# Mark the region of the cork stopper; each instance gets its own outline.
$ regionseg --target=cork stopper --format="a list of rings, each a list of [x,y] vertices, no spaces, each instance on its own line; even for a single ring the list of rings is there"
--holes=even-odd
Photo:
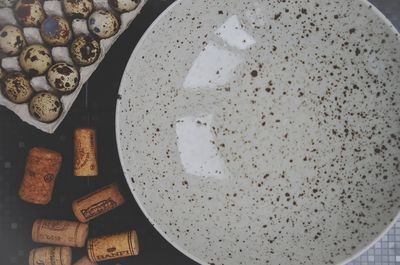
[[[71,248],[67,247],[42,247],[44,248],[39,248],[33,249],[30,251],[29,258],[29,265],[48,265],[46,264],[53,265],[71,265],[72,255]]]
[[[89,225],[77,222],[58,220],[53,220],[39,219],[34,222],[32,229],[32,241],[39,243],[45,243],[55,245],[67,246],[74,247],[84,247],[86,242],[89,230]]]
[[[20,198],[25,201],[30,203],[44,205],[48,204],[51,200],[55,182],[61,166],[62,160],[61,154],[44,148],[39,148],[35,147],[30,150],[26,163],[23,180],[20,187],[19,194]]]
[[[74,265],[97,265],[97,263],[95,262],[93,262],[86,256],[82,258],[81,259],[74,263]]]
[[[125,257],[131,256],[135,256],[139,254],[139,245],[138,238],[136,232],[133,230],[128,232],[106,236],[99,237],[95,238],[89,240],[87,246],[88,256],[90,260],[95,262]]]
[[[79,199],[73,202],[72,207],[74,213],[77,219],[81,222],[87,222],[93,219],[114,209],[121,205],[125,202],[124,198],[120,192],[118,187],[115,183],[102,188]]]
[[[74,176],[97,176],[98,174],[97,152],[96,133],[95,129],[85,128],[79,128],[75,130],[74,137]]]

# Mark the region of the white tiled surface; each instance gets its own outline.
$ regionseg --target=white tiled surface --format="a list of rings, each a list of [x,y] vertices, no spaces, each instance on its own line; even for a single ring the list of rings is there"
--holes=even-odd
[[[359,257],[355,259],[346,265],[400,265],[400,219],[389,231],[382,239],[371,248],[365,252]]]

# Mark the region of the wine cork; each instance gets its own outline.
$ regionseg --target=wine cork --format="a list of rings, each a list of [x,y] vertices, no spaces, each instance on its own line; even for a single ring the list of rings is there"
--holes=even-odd
[[[75,130],[74,137],[74,176],[97,176],[98,174],[97,154],[96,139],[96,132],[94,129],[86,128],[80,128]]]
[[[97,263],[95,262],[93,262],[86,256],[82,258],[75,263],[73,264],[76,265],[97,265]]]
[[[82,222],[87,222],[99,216],[108,212],[121,205],[125,202],[124,198],[120,192],[118,186],[115,184],[111,184],[100,189],[79,199],[74,201],[72,205],[73,212],[78,220]]]
[[[124,233],[104,236],[88,240],[88,246],[87,244],[88,255],[91,261],[101,261],[124,257],[131,256],[135,256],[139,254],[139,245],[138,238],[136,232],[134,230]]]
[[[34,222],[32,229],[32,241],[39,243],[46,243],[54,245],[68,246],[73,247],[84,247],[87,239],[89,229],[87,224],[76,222],[67,221],[59,220],[53,220],[39,219]]]
[[[42,248],[33,249],[30,251],[29,258],[29,265],[71,265],[72,255],[71,248],[69,247],[44,247]]]
[[[29,152],[25,168],[24,177],[19,191],[19,195],[21,199],[27,202],[44,205],[48,204],[51,200],[56,178],[61,166],[62,158],[61,154],[44,148],[32,148]]]

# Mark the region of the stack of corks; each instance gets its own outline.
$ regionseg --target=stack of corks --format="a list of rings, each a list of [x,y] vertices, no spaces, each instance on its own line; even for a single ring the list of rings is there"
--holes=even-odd
[[[78,221],[37,219],[32,226],[32,238],[33,242],[48,244],[52,246],[32,249],[29,256],[29,265],[72,265],[72,254],[71,247],[81,248],[87,246],[87,255],[74,263],[74,265],[89,265],[98,264],[95,262],[130,256],[139,255],[139,245],[137,235],[134,230],[122,233],[98,237],[87,240],[89,232],[89,226],[88,222],[120,206],[125,202],[124,198],[116,184],[110,184],[74,201],[72,205],[73,212]],[[24,177],[19,192],[20,198],[28,203],[46,205],[51,201],[54,187],[62,162],[62,154],[48,149],[35,147],[30,150],[26,163]],[[98,176],[98,170],[96,140],[96,131],[90,128],[80,128],[75,130],[74,137],[74,176]]]

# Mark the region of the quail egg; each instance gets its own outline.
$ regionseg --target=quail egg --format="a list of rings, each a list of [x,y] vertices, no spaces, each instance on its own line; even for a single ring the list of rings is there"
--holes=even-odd
[[[54,121],[59,117],[61,113],[63,108],[62,103],[59,97],[49,92],[39,92],[32,98],[29,104],[29,110],[32,116],[38,120],[44,123],[50,123]]]
[[[89,16],[88,21],[88,29],[94,34],[100,38],[105,39],[103,38],[108,38],[114,35],[118,32],[119,28],[119,22],[118,20],[113,13],[107,10],[100,9],[102,10],[97,10],[95,11]]]
[[[100,54],[101,50],[99,42],[95,39],[92,37],[83,35],[78,37],[72,42],[70,49],[70,52],[73,59],[78,65],[85,66],[92,64],[97,60]]]
[[[52,46],[61,46],[67,44],[72,37],[71,29],[68,22],[63,18],[59,16],[50,16],[45,19],[42,23],[40,30],[40,34],[45,42]]]
[[[3,84],[2,91],[5,97],[11,101],[17,104],[28,102],[32,95],[33,95],[34,91],[31,86],[28,78],[23,74],[19,72],[13,72],[6,75],[4,79]]]
[[[79,74],[78,70],[74,67],[65,63],[57,63],[50,67],[47,73],[47,79],[50,85],[54,88],[63,93],[70,93],[75,90],[79,83]]]
[[[24,26],[32,27],[36,27],[40,26],[40,25],[45,18],[45,13],[42,5],[40,1],[38,0],[19,0],[16,4],[14,10],[15,16],[19,23],[20,23]]]
[[[0,0],[0,7],[11,7],[15,4],[16,0]]]
[[[22,32],[18,27],[11,25],[5,25],[0,31],[0,50],[4,53],[9,56],[13,56],[18,55],[21,51],[26,45],[26,41],[24,36]]]
[[[50,52],[47,48],[42,45],[38,44],[34,44],[26,47],[21,53],[19,57],[19,62],[22,69],[27,73],[33,76],[43,75],[52,64],[52,57]]]
[[[87,18],[90,13],[92,12],[93,8],[93,1],[91,0],[62,0],[64,11],[67,15],[73,18]]]
[[[141,0],[108,0],[109,5],[116,11],[121,13],[133,11],[138,5],[140,1]]]

